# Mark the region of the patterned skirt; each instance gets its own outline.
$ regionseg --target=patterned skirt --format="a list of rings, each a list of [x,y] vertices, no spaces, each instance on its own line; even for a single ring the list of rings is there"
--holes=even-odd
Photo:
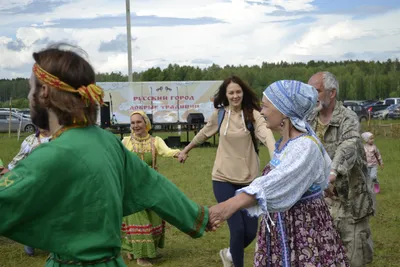
[[[306,194],[290,209],[286,212],[270,213],[270,216],[275,226],[271,224],[266,216],[263,217],[260,226],[260,230],[258,236],[258,248],[255,254],[254,265],[256,267],[284,266],[285,267],[303,267],[320,266],[326,267],[349,266],[341,240],[334,226],[333,221],[323,197],[321,190]]]
[[[124,217],[122,223],[122,250],[129,253],[133,254],[134,258],[157,258],[157,248],[163,248],[165,241],[165,222],[154,212],[150,210],[145,210],[140,212]]]

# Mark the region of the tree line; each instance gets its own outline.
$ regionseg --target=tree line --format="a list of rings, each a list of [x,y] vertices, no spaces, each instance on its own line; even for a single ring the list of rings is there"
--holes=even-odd
[[[354,60],[333,62],[319,61],[310,61],[307,63],[290,63],[282,61],[277,63],[270,63],[264,62],[260,65],[252,65],[254,66],[243,65],[235,66],[231,65],[221,66],[214,64],[206,68],[202,68],[190,66],[180,66],[176,64],[171,64],[166,68],[162,69],[158,67],[151,68],[140,73],[136,72],[133,73],[133,81],[182,81],[205,80],[222,80],[232,75],[237,75],[247,82],[260,96],[265,87],[275,81],[283,79],[292,79],[307,82],[310,77],[315,73],[319,71],[330,71],[338,78],[340,86],[339,97],[342,100],[362,100],[383,99],[389,97],[400,97],[400,63],[398,59],[393,60],[389,59],[385,62],[375,61],[366,61]],[[5,107],[9,106],[9,99],[13,99],[13,107],[27,107],[27,103],[26,99],[29,91],[28,79],[24,78],[18,78],[14,79],[0,79],[0,107]],[[113,72],[109,73],[98,73],[96,76],[96,82],[123,82],[128,81],[128,77],[120,72]]]

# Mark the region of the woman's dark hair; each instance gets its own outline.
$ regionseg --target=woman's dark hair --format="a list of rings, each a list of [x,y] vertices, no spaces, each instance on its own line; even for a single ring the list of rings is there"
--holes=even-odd
[[[95,73],[93,67],[83,58],[86,54],[82,49],[65,43],[58,43],[50,46],[42,51],[33,53],[33,57],[36,63],[43,69],[49,73],[57,77],[58,79],[76,89],[80,87],[95,83]],[[92,125],[96,124],[97,118],[97,113],[98,105],[93,103],[86,104],[82,99],[80,95],[56,89],[50,86],[50,91],[49,96],[45,104],[47,108],[51,108],[57,116],[60,125],[68,126],[75,123],[80,124]],[[36,94],[38,93],[43,84],[34,76],[35,80]]]
[[[224,80],[222,84],[220,85],[219,89],[214,96],[214,106],[216,109],[229,106],[229,102],[226,95],[227,88],[230,83],[234,83],[238,84],[241,88],[243,92],[243,97],[241,106],[244,113],[245,119],[249,121],[254,122],[253,110],[260,110],[259,100],[257,96],[253,90],[243,81],[237,76],[233,75]]]

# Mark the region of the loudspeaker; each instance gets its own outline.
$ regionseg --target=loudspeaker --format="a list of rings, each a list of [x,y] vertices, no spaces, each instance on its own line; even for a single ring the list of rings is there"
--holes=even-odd
[[[187,118],[188,125],[189,124],[204,124],[204,117],[202,113],[190,113]]]
[[[181,143],[180,140],[180,136],[169,136],[166,140],[165,138],[165,143],[166,143],[168,147],[180,147]]]
[[[103,103],[107,105],[100,106],[100,115],[101,127],[104,128],[108,127],[111,125],[110,108],[110,102],[105,102]]]

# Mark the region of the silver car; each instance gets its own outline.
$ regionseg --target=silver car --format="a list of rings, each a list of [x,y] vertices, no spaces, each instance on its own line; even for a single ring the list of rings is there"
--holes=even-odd
[[[20,125],[21,123],[21,131],[27,132],[30,133],[34,132],[36,129],[35,125],[32,123],[31,119],[26,117],[19,113],[11,112],[11,127],[11,131],[15,132],[18,131]],[[0,110],[0,132],[8,132],[9,128],[10,116],[10,112],[6,111]]]

